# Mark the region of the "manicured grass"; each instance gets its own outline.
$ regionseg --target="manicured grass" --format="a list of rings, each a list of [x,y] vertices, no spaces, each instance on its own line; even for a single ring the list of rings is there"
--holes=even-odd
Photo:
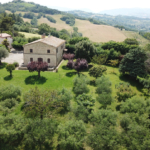
[[[39,79],[37,79],[37,72],[30,73],[29,71],[25,71],[17,70],[13,71],[13,78],[10,78],[9,75],[9,71],[8,73],[4,67],[4,63],[0,68],[0,85],[4,86],[10,84],[16,85],[21,87],[23,94],[30,89],[35,87],[36,85],[39,89],[44,90],[60,90],[64,87],[72,91],[73,83],[73,81],[76,76],[76,71],[74,70],[68,69],[66,66],[67,61],[64,61],[61,65],[58,70],[58,73],[52,72],[41,72],[41,78]],[[135,80],[132,79],[127,76],[128,77],[122,77],[119,72],[118,69],[119,68],[115,68],[107,66],[107,73],[105,76],[109,78],[109,79],[112,83],[112,89],[113,93],[112,94],[114,98],[116,96],[116,92],[115,85],[121,82],[127,82],[131,84],[133,90],[139,95],[141,94],[142,88],[140,84]],[[90,89],[90,93],[89,94],[93,95],[94,98],[96,98],[95,89],[97,88],[93,85],[88,85]],[[89,76],[88,71],[88,70],[85,71],[80,73],[88,77],[91,81],[95,79],[94,78]],[[113,102],[115,103],[111,105],[112,109],[115,109],[116,103],[117,102]],[[96,104],[95,108],[99,108],[100,105],[97,101]]]

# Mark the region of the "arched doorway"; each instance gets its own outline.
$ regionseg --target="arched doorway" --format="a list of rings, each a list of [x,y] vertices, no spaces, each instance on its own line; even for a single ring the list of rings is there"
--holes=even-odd
[[[38,62],[43,62],[43,58],[38,58]]]

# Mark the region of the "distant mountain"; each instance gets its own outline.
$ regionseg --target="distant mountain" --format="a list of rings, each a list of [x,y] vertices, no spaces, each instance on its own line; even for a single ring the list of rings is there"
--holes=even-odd
[[[72,8],[64,7],[53,6],[50,5],[46,7],[53,9],[56,9],[60,11],[69,11],[74,10]],[[92,12],[90,9],[86,8],[80,8],[80,10],[88,12]]]
[[[98,13],[111,15],[115,16],[119,15],[132,16],[143,18],[150,18],[150,8],[121,8],[119,9],[105,10]]]

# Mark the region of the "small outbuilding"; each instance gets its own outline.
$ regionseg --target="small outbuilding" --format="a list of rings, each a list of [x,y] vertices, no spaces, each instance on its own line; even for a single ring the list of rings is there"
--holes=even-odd
[[[12,36],[6,33],[0,33],[0,44],[2,44],[2,42],[6,39],[7,39],[9,43],[9,47],[12,48],[12,45],[11,45],[13,41],[13,40]]]
[[[34,61],[40,61],[47,62],[50,68],[51,67],[55,67],[59,64],[62,59],[63,55],[63,52],[65,48],[65,40],[60,39],[53,36],[48,36],[50,37],[45,38],[45,36],[42,36],[42,39],[37,40],[33,42],[29,43],[25,45],[24,46],[24,66],[27,66],[29,62]]]

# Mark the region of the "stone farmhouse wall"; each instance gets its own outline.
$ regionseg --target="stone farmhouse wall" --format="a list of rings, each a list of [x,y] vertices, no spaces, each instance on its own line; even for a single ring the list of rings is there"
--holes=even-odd
[[[56,67],[58,64],[62,59],[63,49],[61,49],[61,45],[59,46],[56,48],[47,44],[40,42],[36,43],[34,43],[27,45],[24,46],[24,65],[27,66],[30,61],[31,57],[33,60],[34,61],[38,61],[38,58],[42,58],[43,60],[43,62],[47,62],[50,67]],[[31,53],[30,54],[30,50],[31,48],[33,52]],[[50,53],[47,53],[47,50],[50,50]],[[48,63],[48,59],[50,59],[50,63]],[[64,42],[62,45],[65,45]]]

